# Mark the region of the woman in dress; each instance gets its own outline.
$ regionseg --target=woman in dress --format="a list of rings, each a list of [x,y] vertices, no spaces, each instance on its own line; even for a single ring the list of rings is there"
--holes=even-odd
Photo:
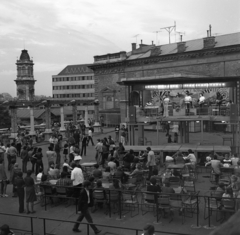
[[[34,202],[37,200],[35,192],[35,186],[33,178],[31,177],[32,171],[30,170],[27,171],[27,175],[24,179],[26,190],[26,202],[27,210],[27,214],[31,213],[35,213],[34,208]],[[29,208],[29,204],[30,204],[31,210],[30,212]]]
[[[0,197],[8,197],[7,193],[6,195],[7,181],[7,177],[5,169],[3,162],[3,160],[4,159],[0,158],[0,186],[1,190]]]

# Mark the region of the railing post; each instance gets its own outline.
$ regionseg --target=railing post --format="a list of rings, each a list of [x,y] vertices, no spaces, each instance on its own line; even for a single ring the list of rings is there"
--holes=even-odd
[[[33,234],[33,219],[34,218],[30,217],[31,223],[31,234]]]
[[[110,194],[110,190],[108,191],[109,195],[109,215],[111,219],[111,201]]]
[[[46,193],[44,191],[44,204],[45,212],[47,209],[46,197]]]
[[[121,212],[121,191],[119,191],[119,219],[121,220],[122,213]]]
[[[211,224],[210,217],[211,217],[210,214],[211,213],[210,206],[210,201],[208,196],[208,225],[209,229],[211,226],[210,222]]]
[[[46,235],[46,222],[44,217],[43,219],[43,229],[44,235]]]
[[[87,224],[87,235],[89,235],[89,224]]]

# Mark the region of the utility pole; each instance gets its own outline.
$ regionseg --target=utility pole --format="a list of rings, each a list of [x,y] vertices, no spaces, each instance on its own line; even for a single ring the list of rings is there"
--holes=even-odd
[[[169,45],[171,43],[171,39],[170,36],[172,31],[175,30],[176,32],[176,23],[174,20],[174,26],[170,26],[161,28],[159,29],[164,29],[168,32],[169,36]]]
[[[159,31],[155,31],[152,33],[156,33],[156,46],[159,45],[158,38],[158,33],[162,31],[161,30]]]
[[[136,45],[137,43],[137,37],[141,34],[136,34],[138,35],[132,36],[136,38]]]

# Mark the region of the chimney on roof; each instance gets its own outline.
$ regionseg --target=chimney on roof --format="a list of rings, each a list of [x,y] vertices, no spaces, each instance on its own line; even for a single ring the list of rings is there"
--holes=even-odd
[[[136,43],[132,43],[132,51],[136,50]]]
[[[154,45],[153,42],[152,40],[152,45]]]
[[[181,53],[185,52],[186,48],[186,42],[181,42],[183,41],[177,43],[177,53]]]
[[[213,36],[209,36],[205,38],[203,38],[204,49],[206,49],[213,48],[217,42],[215,41],[215,37]]]

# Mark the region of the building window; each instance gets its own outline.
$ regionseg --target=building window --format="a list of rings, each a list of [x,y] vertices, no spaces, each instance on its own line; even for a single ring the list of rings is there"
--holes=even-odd
[[[82,80],[85,80],[85,77],[83,75]]]

